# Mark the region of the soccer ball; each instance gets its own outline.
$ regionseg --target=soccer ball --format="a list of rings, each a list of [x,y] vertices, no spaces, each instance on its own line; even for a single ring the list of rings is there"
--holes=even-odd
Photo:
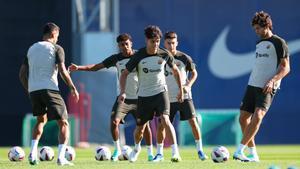
[[[75,160],[76,154],[74,148],[70,146],[67,146],[66,148],[65,157],[68,161],[72,161]]]
[[[54,158],[54,152],[52,148],[48,146],[45,146],[41,148],[39,152],[39,157],[40,161],[52,161]]]
[[[9,150],[8,155],[9,160],[12,161],[21,161],[25,158],[25,154],[24,150],[20,147],[18,146],[14,146],[16,147],[13,147]]]
[[[216,147],[212,150],[211,157],[213,161],[213,162],[218,163],[224,162],[228,161],[230,155],[229,152],[226,147],[222,146],[218,146]]]
[[[108,148],[104,146],[100,146],[96,148],[95,157],[96,160],[101,161],[109,160],[111,157],[111,153],[109,149],[110,148]]]
[[[124,145],[121,150],[121,155],[119,156],[119,160],[128,160],[129,158],[130,153],[132,152],[132,148],[130,146],[126,145]]]

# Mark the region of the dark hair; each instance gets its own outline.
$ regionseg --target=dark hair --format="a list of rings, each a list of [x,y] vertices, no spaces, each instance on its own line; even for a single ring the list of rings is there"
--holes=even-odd
[[[172,31],[169,31],[164,34],[164,38],[165,40],[168,39],[172,39],[177,38],[177,36],[176,32]]]
[[[48,35],[52,33],[52,32],[56,30],[59,31],[60,29],[57,25],[51,22],[47,23],[46,23],[43,28],[43,35]]]
[[[162,33],[159,27],[154,25],[150,25],[148,26],[144,29],[144,33],[147,38],[150,39],[157,37],[160,38],[162,37]]]
[[[122,33],[124,34],[120,34],[116,39],[117,43],[124,41],[130,40],[131,41],[132,41],[132,37],[127,33]]]
[[[252,24],[251,22],[252,26],[254,26],[256,24],[260,26],[265,28],[267,27],[271,30],[273,29],[271,17],[269,14],[263,11],[259,11],[261,12],[256,12],[252,20]]]

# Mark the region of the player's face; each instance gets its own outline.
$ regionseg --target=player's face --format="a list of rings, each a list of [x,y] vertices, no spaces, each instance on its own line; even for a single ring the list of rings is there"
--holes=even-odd
[[[256,23],[253,27],[254,30],[258,37],[259,36],[261,38],[265,38],[267,36],[268,32],[269,29],[266,27],[261,27],[261,26],[257,24]]]
[[[150,39],[146,38],[146,44],[147,50],[151,52],[152,53],[156,53],[159,47],[160,43],[160,39],[159,37],[155,37]]]
[[[130,55],[132,51],[132,42],[128,39],[129,40],[119,42],[118,45],[119,48],[121,53],[125,54],[126,55]]]
[[[177,38],[173,38],[171,39],[167,39],[164,41],[164,45],[166,49],[170,51],[172,53],[176,53],[176,49],[178,44]]]
[[[53,39],[53,43],[56,44],[58,40],[59,35],[59,31],[58,30],[54,30],[52,33]]]

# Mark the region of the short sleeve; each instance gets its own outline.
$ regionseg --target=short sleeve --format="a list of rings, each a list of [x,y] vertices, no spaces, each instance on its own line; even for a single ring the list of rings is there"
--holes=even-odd
[[[105,67],[107,68],[111,67],[116,66],[116,64],[118,60],[116,55],[113,55],[107,58],[102,62]]]
[[[137,67],[139,62],[140,62],[142,55],[140,55],[140,52],[136,52],[130,59],[127,63],[126,65],[126,69],[130,72],[131,72]]]
[[[60,63],[64,63],[65,61],[65,55],[64,50],[61,46],[57,45],[56,46],[56,56],[55,54],[56,60],[56,64]]]
[[[191,57],[187,56],[185,57],[187,57],[186,70],[189,71],[193,71],[196,67],[196,66]]]

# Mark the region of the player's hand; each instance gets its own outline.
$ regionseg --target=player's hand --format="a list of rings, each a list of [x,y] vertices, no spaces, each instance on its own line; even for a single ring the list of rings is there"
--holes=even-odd
[[[123,103],[124,102],[126,98],[126,94],[125,93],[121,93],[118,97],[118,101],[119,103]]]
[[[275,81],[273,80],[269,80],[266,84],[263,90],[263,93],[267,94],[272,92],[274,88],[275,84]]]
[[[183,86],[183,92],[185,93],[189,93],[191,91],[191,87],[187,85]]]
[[[78,69],[78,65],[71,63],[71,64],[68,68],[69,73],[75,71],[79,70]]]
[[[79,100],[79,94],[76,88],[72,89],[71,88],[71,92],[72,96],[75,98],[76,104]]]
[[[183,90],[180,90],[177,96],[177,99],[179,103],[182,103],[184,101],[183,94]]]

